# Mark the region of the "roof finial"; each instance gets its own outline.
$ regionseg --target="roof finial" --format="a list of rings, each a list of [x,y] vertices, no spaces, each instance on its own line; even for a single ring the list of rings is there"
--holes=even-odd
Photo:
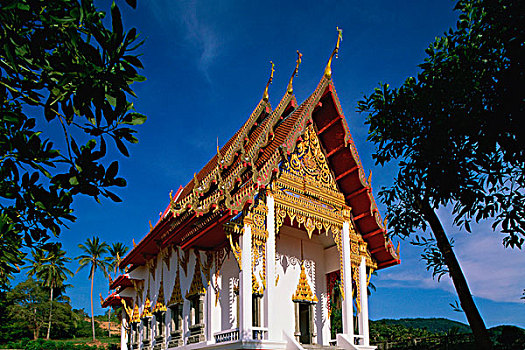
[[[217,164],[220,168],[220,166],[222,162],[222,156],[220,152],[218,137],[217,138]]]
[[[330,57],[326,66],[324,74],[326,78],[330,79],[332,74],[331,67],[332,57],[333,59],[334,55],[335,55],[337,59],[337,55],[339,48],[340,42],[342,39],[342,29],[339,29],[337,26],[336,28],[338,32],[338,37],[337,41],[336,46],[333,51]]]
[[[287,89],[288,93],[291,94],[293,93],[293,87],[292,83],[294,78],[298,73],[298,69],[301,62],[302,55],[297,49],[297,53],[298,57],[296,61],[296,66],[294,71],[289,81],[289,83]]]
[[[268,101],[269,100],[268,89],[270,84],[272,83],[274,71],[274,64],[271,60],[270,62],[272,66],[271,73],[271,75],[268,81],[265,89],[263,95],[263,99],[264,101]]]

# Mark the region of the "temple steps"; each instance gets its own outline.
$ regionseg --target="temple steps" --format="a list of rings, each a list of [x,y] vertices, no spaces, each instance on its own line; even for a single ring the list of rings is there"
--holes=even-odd
[[[301,344],[302,347],[306,350],[344,350],[344,348],[336,346],[330,345],[309,344]]]

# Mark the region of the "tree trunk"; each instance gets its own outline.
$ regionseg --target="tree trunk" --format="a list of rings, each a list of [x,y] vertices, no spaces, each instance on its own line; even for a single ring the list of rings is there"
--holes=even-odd
[[[94,276],[94,272],[92,269],[91,278],[91,296],[90,294],[91,300],[91,313],[92,327],[92,331],[93,341],[95,341],[96,340],[95,335],[95,326],[94,322],[93,303],[93,284]]]
[[[420,205],[424,217],[429,224],[435,237],[438,248],[443,256],[458,296],[460,301],[460,304],[466,316],[473,333],[476,342],[480,350],[488,350],[492,349],[492,343],[483,320],[477,308],[473,299],[466,280],[458,261],[442,225],[434,210],[430,206],[428,202],[421,202]]]
[[[37,340],[39,336],[39,329],[36,314],[37,311],[35,307],[34,309],[34,317],[33,319],[35,328],[33,330],[33,340]]]
[[[50,333],[52,318],[52,309],[53,295],[54,289],[55,288],[51,287],[50,294],[50,305],[49,316],[47,333],[46,340],[49,340],[50,338]]]

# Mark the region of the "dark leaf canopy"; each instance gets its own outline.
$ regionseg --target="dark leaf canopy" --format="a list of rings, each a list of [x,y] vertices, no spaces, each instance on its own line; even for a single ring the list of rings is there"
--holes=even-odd
[[[81,194],[90,196],[99,201],[101,196],[116,201],[122,200],[110,188],[126,186],[126,180],[118,175],[118,164],[107,155],[109,150],[116,150],[125,156],[129,156],[127,144],[137,143],[135,126],[144,123],[146,117],[135,111],[132,101],[136,96],[132,88],[134,82],[146,80],[136,71],[143,67],[136,52],[141,43],[135,27],[126,31],[123,26],[119,7],[114,3],[107,14],[95,7],[93,0],[3,0],[0,5],[0,216],[1,249],[0,282],[5,284],[23,258],[18,252],[22,246],[40,248],[51,236],[58,236],[65,223],[75,219],[71,205],[75,196]],[[47,124],[62,131],[62,138],[47,134]],[[136,1],[127,1],[131,6],[136,7]]]
[[[396,233],[407,235],[424,227],[416,199],[427,201],[435,208],[452,204],[456,224],[470,231],[470,222],[494,218],[494,227],[507,234],[504,240],[505,245],[521,247],[525,237],[525,138],[523,122],[525,99],[523,60],[525,56],[525,4],[520,1],[459,1],[456,6],[460,16],[456,28],[451,29],[433,42],[426,51],[427,56],[422,64],[418,76],[409,78],[397,89],[384,84],[358,104],[358,110],[368,113],[369,139],[378,146],[374,157],[377,163],[396,162],[400,167],[393,186],[381,192],[381,196],[390,209],[390,223]]]

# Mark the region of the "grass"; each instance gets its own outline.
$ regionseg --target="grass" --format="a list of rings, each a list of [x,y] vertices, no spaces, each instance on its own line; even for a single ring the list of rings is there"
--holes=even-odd
[[[80,337],[82,338],[64,339],[58,340],[54,340],[55,342],[68,343],[77,344],[81,344],[92,343],[92,337]],[[120,337],[101,337],[100,336],[96,337],[97,342],[98,341],[105,344],[120,344]]]

